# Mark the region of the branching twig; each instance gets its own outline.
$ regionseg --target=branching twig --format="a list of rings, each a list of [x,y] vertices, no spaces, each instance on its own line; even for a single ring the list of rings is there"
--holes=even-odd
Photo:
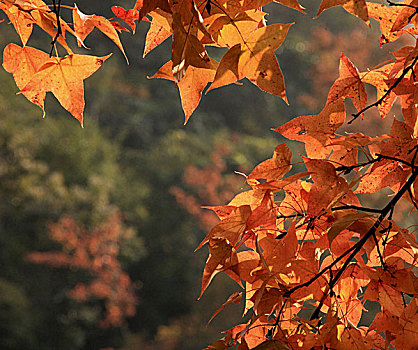
[[[379,106],[385,99],[399,84],[410,70],[412,70],[415,64],[417,63],[418,59],[418,55],[417,55],[411,64],[403,69],[402,74],[398,77],[394,83],[386,92],[382,97],[375,102],[367,106],[359,111],[358,113],[352,114],[353,119],[348,122],[348,124],[350,124],[354,121],[361,115],[370,108]]]
[[[355,209],[355,210],[368,212],[375,213],[381,213],[382,211],[382,209],[369,208],[360,206],[352,205],[346,205],[342,206],[336,207],[331,208],[331,211],[335,211],[349,209]]]
[[[360,168],[374,163],[381,160],[379,158],[375,158],[363,163],[359,163],[355,165],[349,166],[347,166],[343,165],[336,168],[336,171],[343,171],[345,175],[349,173],[356,168]]]
[[[376,246],[377,251],[379,258],[380,261],[383,269],[386,270],[386,265],[383,259],[383,257],[380,251],[379,244],[376,236],[376,232],[373,232],[372,236]]]
[[[414,169],[417,167],[413,164],[401,159],[394,157],[380,154],[376,154],[379,160],[380,159],[385,159],[390,160],[404,164]]]
[[[59,37],[62,33],[62,30],[60,20],[61,0],[54,0],[53,1],[53,12],[55,13],[57,22],[57,32],[51,43],[51,50],[49,56],[51,57],[57,41]],[[56,1],[57,1],[59,2],[57,3]]]

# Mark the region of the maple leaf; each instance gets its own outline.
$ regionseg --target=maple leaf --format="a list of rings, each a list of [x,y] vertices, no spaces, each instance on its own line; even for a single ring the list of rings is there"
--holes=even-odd
[[[6,71],[13,74],[16,84],[19,89],[23,89],[37,71],[50,59],[48,54],[42,51],[26,46],[21,47],[15,44],[10,44],[4,49],[3,58],[3,66]],[[27,99],[41,108],[43,112],[43,116],[45,116],[44,103],[46,92],[44,91],[24,91],[23,94]]]
[[[156,12],[152,12],[150,15],[152,16],[152,19],[150,27],[147,33],[144,49],[143,56],[144,57],[151,51],[158,46],[168,38],[172,35],[171,30],[171,26],[167,19]]]
[[[169,0],[137,0],[134,7],[134,10],[139,10],[139,21],[141,21],[144,17],[144,16],[153,11],[157,9],[160,9],[168,13],[172,13],[171,7],[168,1]]]
[[[24,46],[27,42],[32,33],[33,27],[33,21],[30,17],[28,13],[21,11],[13,11],[13,5],[9,3],[0,2],[0,9],[4,11],[15,28]]]
[[[367,100],[367,96],[364,84],[361,80],[357,69],[349,59],[342,53],[341,55],[339,69],[339,77],[330,88],[326,104],[327,107],[330,104],[335,104],[341,98],[350,97],[358,111],[362,110],[366,106]]]
[[[217,13],[205,19],[205,22],[209,23],[208,30],[216,44],[222,47],[230,47],[243,42],[243,38],[247,37],[258,28],[259,23],[263,20],[265,13],[261,11],[247,10],[248,11],[238,13],[235,16],[227,12]]]
[[[248,175],[247,180],[250,184],[251,180],[259,179],[274,180],[278,180],[291,170],[291,160],[292,154],[290,150],[286,144],[280,144],[274,149],[273,157],[257,165],[255,169]]]
[[[393,89],[393,93],[401,99],[401,103],[402,111],[406,125],[412,129],[412,136],[417,138],[418,134],[418,115],[417,111],[418,99],[418,89],[414,83],[411,84],[411,81],[408,79],[404,79]],[[393,86],[395,79],[389,79],[387,83]]]
[[[313,179],[314,183],[308,194],[308,214],[312,216],[318,215],[322,210],[326,210],[331,205],[337,201],[348,192],[348,185],[344,178],[336,174],[335,167],[329,162],[324,160],[310,159],[305,158],[305,164]]]
[[[264,91],[280,96],[287,103],[284,84],[284,79],[274,52],[283,42],[292,23],[290,24],[277,24],[264,27],[258,29],[247,37],[244,42],[231,47],[223,57],[219,65],[215,78],[208,91],[216,88],[234,83],[246,77],[254,84]]]
[[[278,128],[274,129],[285,137],[294,140],[300,141],[305,143],[305,149],[308,157],[317,158],[324,158],[330,153],[331,149],[326,147],[334,133],[344,122],[345,118],[345,111],[344,102],[340,99],[334,103],[324,107],[324,109],[317,115],[303,116],[295,118],[288,122]]]
[[[247,220],[247,225],[246,229],[248,230],[262,226],[267,229],[275,229],[276,225],[276,210],[273,199],[271,191],[266,191],[265,195],[259,206],[253,210]]]
[[[221,238],[212,237],[209,241],[209,256],[206,263],[204,270],[202,281],[201,293],[198,299],[200,299],[207,287],[210,283],[212,279],[217,273],[226,268],[231,264],[231,261],[236,253],[232,246],[227,239]]]
[[[84,93],[83,81],[95,72],[111,54],[107,56],[101,57],[74,54],[60,58],[52,57],[48,60],[35,64],[40,66],[21,89],[20,92],[27,96],[31,96],[32,101],[43,108],[45,93],[49,91],[52,92],[64,108],[68,111],[83,125]],[[34,59],[37,56],[31,56],[31,62],[34,66]],[[23,68],[27,71],[29,70],[27,63]],[[42,61],[45,56],[37,54]],[[20,75],[23,73],[15,73]]]
[[[395,32],[399,31],[408,24],[416,22],[416,16],[417,12],[416,9],[418,6],[418,1],[416,0],[409,0],[411,1],[406,1],[401,3],[406,5],[405,6],[401,6],[401,10],[397,16],[395,21],[391,29],[391,32]]]
[[[41,0],[34,0],[26,1],[16,0],[11,3],[26,13],[26,18],[29,19],[52,37],[54,43],[57,42],[66,50],[68,54],[73,54],[65,39],[65,35],[66,31],[71,32],[74,36],[78,36],[75,33],[63,19],[56,14],[49,10],[49,6]],[[57,32],[58,24],[60,27],[60,35],[57,36]],[[23,40],[26,40],[27,33],[23,36]],[[24,20],[20,25],[20,26],[25,24]],[[13,7],[8,10],[14,11]]]
[[[251,213],[251,209],[249,205],[243,205],[238,207],[226,218],[221,221],[214,227],[212,229],[203,240],[196,249],[197,250],[199,249],[211,239],[220,238],[226,239],[228,243],[234,246],[238,241],[239,237],[243,234],[246,227],[247,220]]]
[[[182,105],[185,116],[185,120],[184,124],[186,124],[199,103],[203,92],[208,83],[212,82],[216,73],[217,62],[213,60],[210,60],[210,65],[206,67],[195,67],[190,65],[185,72],[185,74],[181,81],[177,83],[180,93]],[[164,66],[159,69],[159,71],[150,78],[160,78],[175,81],[173,74],[172,61],[168,61]]]
[[[368,12],[368,8],[365,0],[322,0],[320,7],[317,14],[315,18],[316,18],[324,11],[332,7],[341,5],[346,11],[358,17],[364,21],[369,25],[370,25]]]
[[[395,340],[393,341],[396,348],[408,350],[413,350],[416,345],[416,341],[418,338],[418,316],[417,318],[418,310],[418,304],[416,295],[411,301],[404,309],[403,313],[399,316],[399,323],[400,329],[397,335]]]
[[[366,173],[360,180],[359,185],[356,190],[356,193],[371,193],[376,192],[386,187],[391,187],[395,192],[405,183],[409,175],[409,171],[400,163],[387,159],[382,159],[382,161],[377,162],[370,167]],[[413,130],[405,123],[394,119],[391,130],[390,138],[380,143],[373,144],[369,146],[371,152],[394,157],[407,161],[412,159],[412,154],[408,151],[413,148],[418,142],[412,136]]]
[[[139,15],[138,11],[132,9],[126,10],[123,8],[119,6],[112,6],[111,9],[115,16],[121,19],[126,23],[129,25],[132,30],[133,33],[135,33],[136,27],[135,20],[138,20],[139,16]]]
[[[123,54],[127,62],[129,61],[125,53],[121,42],[118,34],[115,28],[109,20],[102,16],[92,15],[87,15],[81,12],[75,4],[73,11],[74,30],[81,43],[79,40],[78,45],[80,46],[86,37],[96,28],[112,40],[119,48]]]
[[[394,65],[390,64],[375,70],[361,73],[361,78],[362,82],[370,84],[376,87],[377,91],[377,100],[380,100],[389,90],[392,86],[390,80],[390,73]],[[377,107],[379,111],[382,118],[384,118],[390,111],[397,96],[393,90],[383,99],[383,101]]]
[[[399,14],[402,10],[401,7],[388,7],[382,4],[369,2],[368,1],[367,6],[368,13],[370,17],[375,19],[379,22],[380,26],[381,35],[380,46],[394,41],[400,37],[404,33],[401,31],[392,31],[394,20]]]

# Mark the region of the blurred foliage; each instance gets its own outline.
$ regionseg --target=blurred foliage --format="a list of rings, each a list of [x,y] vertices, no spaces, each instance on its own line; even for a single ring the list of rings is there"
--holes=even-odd
[[[219,144],[229,148],[218,171],[220,176],[234,177],[234,193],[243,185],[242,176],[233,174],[234,170],[248,172],[259,162],[269,157],[280,139],[269,130],[293,116],[314,113],[322,107],[326,92],[338,73],[338,60],[342,50],[358,66],[366,68],[372,64],[377,51],[366,51],[362,44],[363,36],[379,36],[374,25],[373,30],[337,9],[324,13],[318,20],[311,20],[320,3],[304,1],[309,14],[303,15],[277,5],[266,8],[272,22],[296,22],[278,53],[285,78],[290,107],[278,98],[263,93],[246,81],[242,87],[230,86],[209,92],[185,128],[177,90],[171,82],[146,79],[163,64],[162,57],[169,57],[169,42],[140,60],[147,23],[143,23],[135,37],[122,32],[122,39],[131,62],[129,67],[110,41],[96,33],[85,42],[94,55],[116,52],[102,69],[86,82],[86,104],[84,130],[59,107],[53,97],[47,96],[47,119],[41,120],[41,113],[21,96],[14,96],[17,89],[11,76],[0,71],[0,267],[0,349],[97,349],[108,347],[131,349],[196,349],[210,343],[234,316],[228,307],[223,315],[217,316],[209,327],[205,326],[211,315],[226,300],[233,287],[220,276],[198,303],[200,282],[206,251],[193,252],[205,234],[197,218],[191,215],[178,203],[170,190],[174,187],[199,198],[199,204],[225,204],[204,202],[210,199],[195,186],[185,183],[183,177],[185,169],[192,165],[195,170],[210,169],[213,152]],[[102,300],[91,300],[80,303],[67,297],[68,291],[89,278],[85,272],[67,267],[56,269],[26,261],[25,256],[34,251],[48,252],[60,249],[60,245],[50,240],[47,233],[47,223],[58,221],[63,215],[70,215],[80,224],[91,230],[116,211],[121,211],[124,224],[135,232],[129,240],[121,242],[120,258],[123,269],[137,285],[138,311],[125,325],[104,330],[97,325],[105,309]],[[103,13],[103,1],[89,0],[79,6],[84,13]],[[0,42],[13,36],[12,30],[3,22]],[[41,47],[48,52],[50,39],[38,36]],[[295,155],[301,150],[296,143],[291,146]],[[122,1],[106,2],[106,9]],[[353,24],[360,29],[350,34]],[[125,8],[133,4],[126,0]]]

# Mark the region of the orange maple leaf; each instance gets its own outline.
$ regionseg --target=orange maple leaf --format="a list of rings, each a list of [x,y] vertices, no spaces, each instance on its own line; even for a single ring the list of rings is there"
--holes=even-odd
[[[345,117],[345,110],[344,103],[341,99],[327,106],[317,115],[302,116],[295,118],[276,129],[275,130],[287,138],[299,141],[304,142],[306,151],[308,157],[317,158],[324,158],[331,152],[331,148],[327,147],[335,131],[344,123]]]
[[[15,44],[9,44],[5,49],[3,55],[3,66],[6,71],[13,74],[16,84],[19,89],[23,89],[33,76],[50,58],[48,54],[42,51],[27,46],[21,47]],[[43,116],[45,116],[44,103],[46,92],[44,91],[21,91],[27,99],[41,108],[43,112]]]
[[[134,20],[138,20],[139,16],[139,15],[138,11],[132,9],[126,10],[123,8],[119,6],[112,6],[111,9],[115,16],[121,19],[131,27],[133,33],[135,33],[136,25]]]
[[[322,0],[320,7],[317,14],[315,18],[319,16],[322,12],[332,7],[341,5],[346,11],[358,17],[364,21],[369,25],[370,25],[369,17],[368,12],[368,8],[365,0]]]
[[[19,91],[25,95],[37,96],[41,102],[33,102],[42,107],[45,95],[48,91],[52,92],[64,108],[68,111],[83,125],[83,112],[85,103],[84,98],[84,90],[83,81],[95,72],[111,54],[107,56],[101,57],[74,54],[60,58],[52,57],[41,65],[26,84]],[[31,59],[32,65],[35,59],[32,55]],[[41,55],[42,60],[45,57]],[[26,64],[24,68],[28,69]]]
[[[95,28],[99,29],[102,33],[109,37],[119,48],[123,54],[127,62],[129,63],[118,34],[116,29],[108,19],[104,17],[95,15],[87,15],[81,12],[76,5],[73,10],[73,14],[74,30],[78,39],[78,45],[81,46],[84,40],[93,30]]]
[[[248,175],[247,180],[249,184],[254,182],[250,180],[262,179],[271,180],[277,180],[284,176],[291,168],[291,161],[292,153],[286,144],[280,144],[274,149],[273,157],[263,162],[256,166],[252,172]]]
[[[367,100],[367,96],[364,84],[361,80],[357,69],[349,59],[342,53],[341,55],[339,67],[339,77],[334,83],[331,87],[328,96],[327,100],[326,105],[334,104],[341,98],[350,97],[358,111],[362,110],[366,106]]]
[[[147,33],[146,38],[144,49],[143,56],[144,57],[151,51],[172,35],[170,23],[169,23],[167,18],[161,15],[156,12],[151,12],[152,19],[151,24]]]
[[[191,65],[186,69],[185,74],[181,81],[177,85],[179,89],[183,109],[185,116],[185,120],[184,124],[186,124],[194,111],[197,107],[200,101],[203,91],[207,85],[209,83],[213,81],[218,63],[210,58],[209,64],[205,67],[196,67]],[[149,78],[160,78],[175,81],[172,71],[172,61],[169,61],[159,69],[159,71]]]
[[[27,12],[21,11],[16,11],[13,5],[8,3],[0,2],[0,9],[4,11],[15,28],[24,46],[27,42],[32,33],[33,27],[33,20]]]
[[[215,78],[208,91],[216,88],[234,83],[246,77],[254,84],[264,91],[281,97],[287,103],[283,76],[274,52],[283,42],[292,23],[288,24],[276,24],[260,28],[245,38],[243,43],[235,45],[229,49],[220,62]]]

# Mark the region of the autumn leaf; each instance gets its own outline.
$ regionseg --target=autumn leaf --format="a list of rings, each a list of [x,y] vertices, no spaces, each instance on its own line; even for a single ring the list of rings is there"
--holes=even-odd
[[[287,121],[275,130],[287,138],[303,142],[306,152],[301,162],[292,163],[292,151],[283,143],[276,147],[272,157],[258,164],[248,176],[242,173],[248,186],[225,205],[205,207],[214,211],[219,220],[196,249],[208,243],[209,252],[202,278],[201,297],[216,273],[223,272],[244,290],[233,294],[216,312],[214,316],[227,305],[245,299],[244,314],[252,311],[246,322],[226,331],[226,336],[207,348],[224,350],[232,346],[239,350],[304,348],[309,349],[384,349],[392,347],[409,350],[415,347],[418,305],[416,295],[418,284],[414,269],[418,259],[418,245],[410,222],[418,207],[418,142],[418,92],[416,80],[418,47],[400,41],[393,60],[379,63],[362,74],[343,53],[340,60],[338,77],[330,88],[325,106],[317,115],[303,115]],[[274,51],[281,46],[292,24],[266,24],[270,0],[211,0],[200,2],[193,0],[137,0],[130,11],[118,6],[111,7],[116,19],[84,14],[75,7],[48,5],[41,0],[2,0],[0,5],[19,35],[24,47],[9,43],[4,52],[3,67],[12,74],[21,93],[43,110],[46,92],[51,91],[66,110],[82,123],[84,104],[84,80],[98,69],[107,57],[74,55],[65,35],[73,34],[79,45],[97,27],[124,52],[118,32],[136,29],[136,20],[151,20],[144,47],[144,57],[173,35],[171,58],[153,77],[172,81],[178,86],[186,123],[198,105],[203,92],[247,79],[264,91],[279,96],[287,103],[284,79]],[[317,14],[339,5],[368,24],[369,17],[378,21],[382,33],[380,45],[393,42],[405,32],[414,38],[418,33],[417,0],[405,0],[387,5],[359,0],[322,0]],[[355,131],[341,135],[335,134],[345,121],[344,99],[350,98],[358,112],[376,106],[382,118],[388,115],[398,96],[401,103],[389,135],[368,136]],[[91,284],[79,284],[69,293],[72,298],[84,302],[91,295],[108,301],[114,290],[129,291],[130,278],[118,271],[122,278],[94,280]],[[101,250],[96,237],[87,243],[90,252],[77,255],[77,259],[58,253],[31,255],[34,260],[97,271],[105,263],[100,257],[93,265],[88,257]],[[63,57],[51,57],[46,53],[27,46],[34,24],[50,36],[59,44],[69,53]],[[56,237],[66,235],[69,250],[77,250],[86,233],[73,225],[71,230],[55,231]],[[381,309],[369,326],[358,326],[367,301],[376,301]],[[364,82],[377,88],[377,100],[368,106]],[[114,305],[116,319],[121,312],[132,314],[134,304],[129,293],[127,309]],[[302,13],[304,9],[297,0],[274,1]],[[210,46],[227,49],[219,63],[212,59]],[[183,195],[183,200],[195,213],[200,204],[192,195]],[[73,11],[74,31],[60,16],[61,11]],[[106,245],[104,253],[112,250],[111,261],[114,266],[119,249]],[[403,208],[411,211],[401,227],[396,217],[402,215]],[[206,186],[204,172],[196,172],[198,186]],[[382,192],[377,202],[373,193],[389,187],[393,195]],[[325,75],[315,80],[314,88],[327,80]],[[327,47],[326,37],[319,37],[321,46]],[[219,181],[210,179],[210,188],[215,188]],[[368,41],[356,54],[362,56]],[[222,192],[221,201],[231,198]],[[193,177],[186,170],[185,179]],[[356,123],[366,123],[359,118]]]
[[[196,249],[197,250],[199,249],[211,239],[219,238],[221,237],[227,240],[229,244],[235,245],[242,233],[243,234],[246,227],[246,223],[248,218],[251,213],[251,209],[249,205],[243,205],[238,207],[226,218],[217,224],[208,234],[199,245]]]
[[[409,171],[400,163],[389,159],[384,159],[375,163],[371,166],[360,180],[359,185],[356,190],[356,193],[374,193],[386,187],[391,187],[395,192],[405,183],[409,175]],[[391,157],[395,156],[403,160],[410,160],[413,155],[409,152],[418,142],[412,137],[413,131],[406,123],[394,119],[391,130],[390,138],[377,144],[369,145],[372,153],[386,155]]]
[[[368,12],[368,8],[365,0],[322,0],[320,7],[317,14],[315,18],[319,16],[322,12],[332,7],[341,5],[346,11],[358,17],[364,21],[369,25],[370,25]]]
[[[413,350],[416,345],[416,341],[418,338],[418,316],[417,318],[418,310],[418,306],[417,299],[415,296],[408,305],[404,308],[403,312],[399,318],[399,325],[401,328],[399,332],[398,332],[394,341],[394,344],[398,349]]]
[[[79,39],[83,42],[86,37],[96,28],[112,40],[119,48],[123,54],[127,62],[129,61],[125,53],[117,31],[109,20],[102,16],[92,15],[87,15],[81,12],[75,4],[73,12],[74,31]],[[81,46],[80,42],[77,43]]]
[[[137,0],[135,6],[134,5],[134,10],[139,10],[139,21],[140,21],[149,13],[157,9],[160,9],[168,13],[172,13],[172,11],[169,3],[168,0]]]
[[[401,99],[401,103],[402,111],[406,125],[412,129],[412,133],[413,137],[418,137],[418,114],[417,110],[418,98],[418,89],[415,85],[410,83],[409,79],[404,79],[393,89],[393,93]],[[396,79],[389,79],[387,84],[393,85]]]
[[[256,228],[262,225],[266,229],[274,229],[276,226],[276,216],[277,208],[275,208],[274,202],[270,191],[266,191],[265,195],[259,206],[253,210],[247,220],[247,230]]]
[[[14,5],[5,3],[0,1],[0,9],[4,11],[15,28],[24,46],[27,42],[32,33],[33,27],[33,20],[27,12],[21,11],[14,11],[13,9]]]
[[[246,77],[254,84],[264,91],[279,96],[287,103],[284,85],[284,79],[282,74],[274,52],[283,42],[289,29],[292,24],[275,24],[258,29],[247,37],[244,42],[231,47],[223,57],[219,65],[215,78],[208,91],[216,88],[234,83]]]
[[[295,118],[274,130],[280,133],[285,137],[294,140],[300,141],[305,143],[305,149],[308,157],[317,158],[325,158],[331,151],[330,147],[326,147],[334,133],[344,122],[345,118],[345,111],[344,102],[340,99],[334,103],[324,107],[324,109],[317,115],[303,116]]]
[[[401,10],[397,16],[395,21],[391,29],[391,32],[395,32],[399,31],[404,27],[409,24],[415,22],[416,14],[417,14],[416,9],[418,6],[418,1],[416,0],[409,0],[411,1],[402,2],[406,5],[405,6],[401,6]]]
[[[136,27],[135,20],[138,20],[139,16],[139,15],[138,11],[132,9],[126,10],[123,8],[119,6],[112,6],[111,9],[115,16],[121,19],[126,23],[129,25],[133,32],[134,34]]]
[[[168,38],[172,35],[171,30],[171,26],[167,19],[156,12],[151,12],[152,19],[151,24],[146,36],[145,46],[144,47],[143,58],[151,51],[158,46]]]
[[[59,23],[61,29],[61,33],[57,37],[58,20],[57,15],[50,10],[47,4],[46,4],[41,0],[31,0],[30,2],[18,0],[11,2],[19,8],[22,6],[23,7],[22,12],[25,12],[29,15],[25,18],[31,19],[33,23],[37,25],[44,31],[50,35],[53,40],[57,42],[66,50],[68,54],[72,54],[72,50],[67,43],[65,38],[66,30],[72,34],[77,37],[75,33],[64,20],[60,16]]]
[[[332,225],[328,228],[327,233],[328,238],[330,245],[337,235],[347,228],[356,221],[363,218],[371,216],[369,214],[365,213],[359,213],[347,212],[349,213],[344,213],[339,217],[338,217],[336,221],[332,223]]]
[[[399,13],[402,11],[402,7],[389,7],[382,4],[372,2],[368,2],[367,7],[368,13],[370,17],[375,19],[379,22],[381,34],[380,46],[394,41],[400,37],[404,33],[401,31],[392,31],[394,19],[398,17]]]
[[[379,100],[387,93],[392,86],[389,74],[392,69],[393,65],[391,64],[380,68],[376,70],[369,71],[361,74],[361,78],[362,82],[370,84],[376,87],[377,91],[376,99]],[[379,111],[382,118],[384,118],[390,111],[397,96],[392,89],[377,107]]]
[[[23,89],[32,78],[37,71],[47,62],[50,60],[49,55],[42,51],[27,46],[21,47],[14,44],[9,44],[5,49],[3,55],[3,66],[6,71],[13,74],[16,84],[19,89]],[[43,116],[45,117],[44,102],[46,95],[45,91],[21,91],[27,99],[41,108],[43,112]]]
[[[235,45],[243,42],[243,38],[246,38],[258,28],[259,23],[263,20],[265,13],[261,11],[247,10],[247,11],[239,13],[234,16],[233,14],[221,12],[213,15],[205,19],[208,24],[208,30],[216,44],[222,47],[227,47],[229,48]]]
[[[284,176],[291,168],[291,160],[292,154],[290,150],[286,144],[280,144],[275,148],[274,153],[272,158],[265,161],[258,165],[250,174],[247,178],[247,180],[256,179],[277,180]]]
[[[190,65],[185,72],[185,75],[180,82],[177,83],[180,93],[182,105],[185,116],[185,120],[184,124],[186,124],[194,111],[197,107],[200,101],[203,91],[207,85],[209,83],[213,81],[215,74],[217,65],[217,61],[210,60],[210,65],[206,68],[195,67]],[[160,78],[175,81],[172,71],[172,61],[168,61],[155,75],[149,78]]]
[[[89,56],[83,55],[69,55],[61,58],[51,57],[47,62],[43,62],[37,70],[20,90],[25,96],[27,95],[34,99],[39,106],[43,105],[46,91],[52,92],[64,108],[69,112],[83,125],[84,95],[84,90],[83,81],[96,71],[110,55],[102,57]],[[40,59],[44,59],[44,55],[38,55]],[[27,64],[23,68],[29,69]],[[34,57],[31,57],[31,62],[33,62]]]
[[[312,216],[318,215],[321,211],[326,210],[334,203],[335,203],[348,192],[348,185],[345,179],[337,175],[335,168],[331,163],[324,160],[314,159],[305,159],[305,164],[312,177],[314,183],[308,194],[308,214]]]
[[[339,69],[339,77],[330,88],[326,104],[327,107],[330,104],[336,104],[339,99],[349,97],[352,99],[354,105],[357,109],[359,111],[366,107],[367,100],[367,96],[364,84],[361,80],[357,69],[349,59],[342,53],[341,55]]]
[[[226,268],[230,265],[233,257],[236,253],[231,244],[225,238],[220,238],[212,237],[209,241],[209,256],[206,263],[203,275],[202,282],[201,292],[199,300],[210,283],[212,279],[217,273]]]
[[[185,74],[187,69],[190,65],[199,68],[206,68],[211,69],[212,65],[211,61],[204,47],[197,37],[191,33],[185,31],[180,14],[174,12],[172,25],[173,29],[173,37],[171,61],[172,61],[172,70],[175,82],[177,83],[181,81]]]

